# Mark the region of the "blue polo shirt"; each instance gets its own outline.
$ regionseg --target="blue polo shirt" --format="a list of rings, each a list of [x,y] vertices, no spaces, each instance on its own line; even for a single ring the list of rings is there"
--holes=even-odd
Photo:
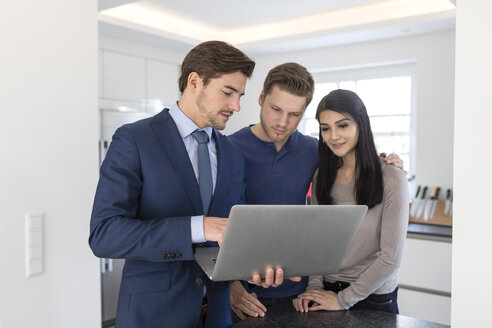
[[[249,126],[244,128],[229,136],[229,141],[240,149],[245,157],[246,185],[245,199],[247,204],[306,204],[306,196],[315,170],[317,166],[317,149],[318,141],[314,138],[302,134],[296,130],[281,150],[277,152],[273,143],[262,141],[253,134]],[[261,287],[246,288],[250,293],[254,292],[260,297],[284,297],[297,295],[303,292],[307,285],[307,277],[303,277],[301,281],[296,283],[286,279],[280,287],[265,289]]]

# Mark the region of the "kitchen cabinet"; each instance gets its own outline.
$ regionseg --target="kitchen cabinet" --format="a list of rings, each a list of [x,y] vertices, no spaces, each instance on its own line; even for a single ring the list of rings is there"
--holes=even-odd
[[[147,59],[146,64],[147,78],[147,92],[146,96],[147,104],[147,111],[153,113],[157,113],[165,107],[170,107],[179,97],[178,79],[180,74],[178,65],[155,60]]]
[[[438,295],[401,288],[400,287],[398,297],[398,303],[400,311],[400,314],[410,317],[418,318],[418,319],[450,325],[451,313],[451,297],[447,296]]]
[[[146,67],[145,58],[134,56],[108,51],[103,51],[102,56],[102,93],[100,96],[102,101],[101,105],[105,110],[107,106],[112,109],[140,111],[145,110],[146,84]]]
[[[145,97],[145,59],[134,56],[107,51],[103,51],[103,98],[124,100],[138,102],[142,101]]]
[[[399,274],[399,288],[400,286],[398,301],[401,314],[444,324],[450,324],[451,306],[451,255],[452,249],[451,238],[437,237],[432,237],[422,238],[421,236],[409,234],[407,237],[403,258]]]
[[[104,51],[100,50],[98,52],[98,93],[99,97],[102,97],[103,91],[103,83],[102,64],[103,52]]]
[[[448,242],[429,240],[416,239],[408,237],[406,241],[402,264],[400,268],[400,284],[451,293],[451,248],[452,244]]]
[[[178,64],[170,63],[138,56],[119,53],[106,50],[100,50],[99,89],[99,105],[101,109],[125,112],[147,112],[151,114],[157,113],[165,107],[170,107],[179,97],[178,81],[180,72]]]

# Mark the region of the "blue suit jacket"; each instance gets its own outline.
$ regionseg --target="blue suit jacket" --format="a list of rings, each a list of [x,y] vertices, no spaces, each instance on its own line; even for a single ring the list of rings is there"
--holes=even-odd
[[[100,172],[100,178],[96,193],[91,220],[89,244],[96,256],[107,258],[126,258],[120,289],[117,313],[116,326],[141,328],[160,327],[196,327],[199,321],[204,284],[207,288],[208,307],[206,327],[223,327],[231,325],[228,283],[214,283],[209,280],[194,260],[194,248],[191,239],[190,216],[203,214],[198,184],[187,152],[174,122],[166,109],[156,116],[123,126],[116,131]],[[214,130],[213,135],[217,150],[217,181],[208,216],[228,217],[232,206],[243,202],[244,188],[244,160],[239,150],[230,144],[224,136]]]

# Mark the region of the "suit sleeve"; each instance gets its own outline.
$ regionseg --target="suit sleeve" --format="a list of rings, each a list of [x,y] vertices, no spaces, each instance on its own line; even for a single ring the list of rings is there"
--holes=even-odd
[[[156,262],[184,260],[193,260],[190,217],[168,217],[155,220],[137,218],[143,181],[138,147],[129,128],[123,127],[116,131],[105,159],[102,165],[91,218],[89,244],[94,254],[99,257],[110,258],[138,259]]]

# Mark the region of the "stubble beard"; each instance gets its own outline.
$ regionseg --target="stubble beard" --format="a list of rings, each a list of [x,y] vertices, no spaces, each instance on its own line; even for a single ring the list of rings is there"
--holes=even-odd
[[[264,122],[261,116],[260,117],[260,123],[265,135],[273,142],[280,142],[284,140],[285,139],[287,139],[291,136],[287,132],[281,140],[281,136],[280,136],[273,131],[273,127],[271,128],[268,127]]]
[[[199,110],[200,114],[201,117],[207,122],[206,125],[218,130],[222,130],[226,127],[225,123],[218,122],[217,117],[213,115],[214,114],[209,111],[208,111],[206,107],[203,103],[203,100],[205,97],[204,91],[202,90],[199,95],[196,101],[196,104]]]

